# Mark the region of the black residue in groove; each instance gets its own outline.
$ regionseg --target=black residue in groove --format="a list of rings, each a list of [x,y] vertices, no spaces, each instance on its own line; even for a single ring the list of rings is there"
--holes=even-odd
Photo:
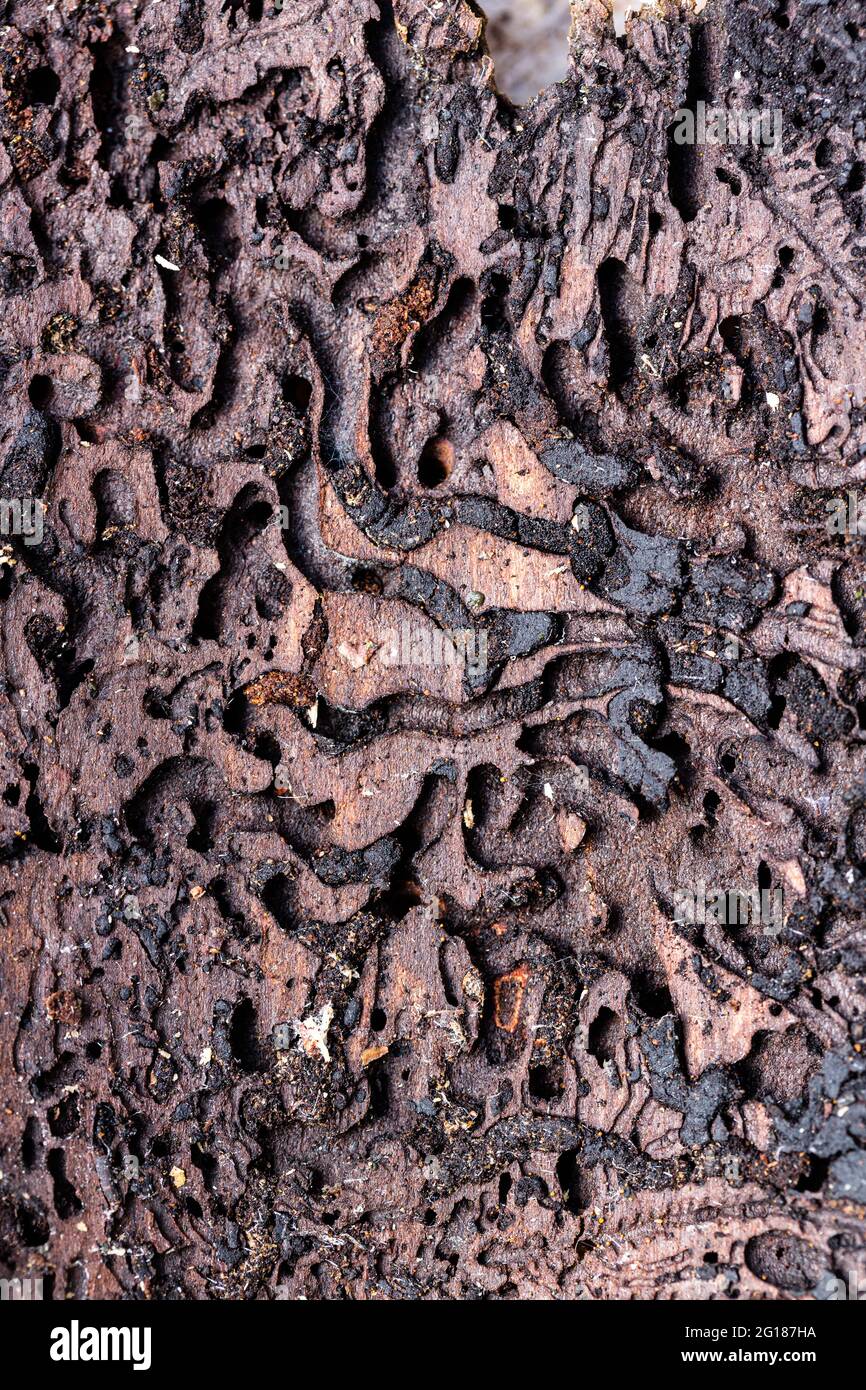
[[[612,390],[616,390],[627,382],[633,371],[635,363],[635,344],[630,322],[631,305],[629,299],[630,277],[625,265],[617,258],[608,258],[598,267],[597,276],[600,304],[609,349],[609,385]]]
[[[674,139],[676,119],[668,130],[668,191],[671,203],[679,212],[684,222],[692,222],[696,216],[701,202],[700,174],[703,151],[694,144],[678,144]],[[712,60],[710,27],[707,22],[693,27],[688,83],[683,107],[695,116],[697,101],[708,102],[712,100]]]

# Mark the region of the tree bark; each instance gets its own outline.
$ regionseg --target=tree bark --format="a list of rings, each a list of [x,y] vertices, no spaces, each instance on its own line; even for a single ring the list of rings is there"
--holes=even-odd
[[[3,536],[0,1109],[0,1265],[72,1298],[793,1298],[866,1267],[863,1010],[866,827],[864,550],[856,513],[865,470],[863,25],[859,5],[734,0],[642,11],[618,41],[601,0],[573,5],[569,76],[520,108],[498,94],[481,11],[467,0],[316,0],[81,4],[9,6],[2,42],[2,499],[45,503]]]

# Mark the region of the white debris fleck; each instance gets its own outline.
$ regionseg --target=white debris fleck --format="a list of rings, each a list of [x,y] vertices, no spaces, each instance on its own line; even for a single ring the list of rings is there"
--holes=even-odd
[[[613,0],[612,9],[614,32],[617,37],[621,37],[625,34],[627,21],[633,14],[637,14],[643,6],[652,5],[652,0]]]
[[[632,15],[637,15],[642,7],[652,7],[655,0],[612,0],[611,8],[615,36],[620,37],[625,34],[627,22]],[[700,14],[706,6],[707,0],[693,0],[693,7],[695,14]]]
[[[765,394],[765,398],[767,403],[772,410],[776,410],[780,403],[780,398],[776,393],[767,391]]]
[[[325,1004],[317,1014],[312,1014],[306,1019],[294,1021],[295,1030],[301,1047],[308,1057],[318,1056],[326,1063],[330,1062],[331,1058],[327,1042],[327,1034],[334,1015],[333,1005]]]
[[[155,259],[156,263],[163,268],[170,271],[177,272],[182,268],[178,265],[168,260],[159,254],[155,254]]]

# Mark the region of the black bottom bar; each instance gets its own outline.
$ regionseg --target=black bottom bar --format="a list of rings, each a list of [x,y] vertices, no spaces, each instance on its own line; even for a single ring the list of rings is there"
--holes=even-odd
[[[450,1343],[443,1320],[446,1305],[386,1302],[358,1304],[263,1302],[246,1303],[54,1302],[0,1301],[0,1323],[6,1350],[26,1346],[28,1366],[53,1381],[100,1378],[102,1373],[169,1377],[184,1384],[240,1373],[291,1385],[320,1373],[332,1383],[343,1362],[354,1381],[388,1365],[394,1374],[417,1376],[417,1353],[426,1347],[421,1364],[434,1376],[456,1358],[464,1384],[474,1349],[482,1372],[490,1374],[490,1359],[510,1347],[568,1353],[577,1379],[581,1361],[596,1376],[608,1372],[618,1387],[629,1373],[663,1379],[681,1375],[699,1385],[709,1371],[738,1374],[743,1367],[759,1367],[769,1379],[802,1368],[826,1376],[853,1364],[864,1326],[860,1311],[841,1300],[808,1301],[618,1303],[586,1301],[532,1304],[529,1320],[510,1302],[507,1327],[475,1308],[460,1307],[458,1339]],[[410,1310],[423,1321],[417,1341],[406,1343]],[[545,1375],[539,1364],[533,1378]]]

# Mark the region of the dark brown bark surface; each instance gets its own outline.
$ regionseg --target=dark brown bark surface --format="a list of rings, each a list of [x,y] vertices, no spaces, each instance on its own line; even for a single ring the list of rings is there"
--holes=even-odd
[[[463,0],[285,0],[36,4],[3,4],[0,220],[3,499],[45,498],[43,538],[2,537],[0,1171],[0,1266],[53,1280],[55,1298],[773,1298],[807,1296],[827,1273],[865,1272],[866,1062],[863,1045],[866,830],[864,538],[828,530],[827,507],[866,476],[864,210],[866,16],[855,0],[719,0],[633,19],[619,42],[601,2],[575,6],[570,77],[521,109],[497,96],[479,11]],[[782,111],[782,148],[679,146],[671,137],[675,111],[698,102]],[[674,921],[677,890],[698,884],[784,892],[784,929]],[[448,630],[486,644],[486,668],[386,660],[384,634]]]

